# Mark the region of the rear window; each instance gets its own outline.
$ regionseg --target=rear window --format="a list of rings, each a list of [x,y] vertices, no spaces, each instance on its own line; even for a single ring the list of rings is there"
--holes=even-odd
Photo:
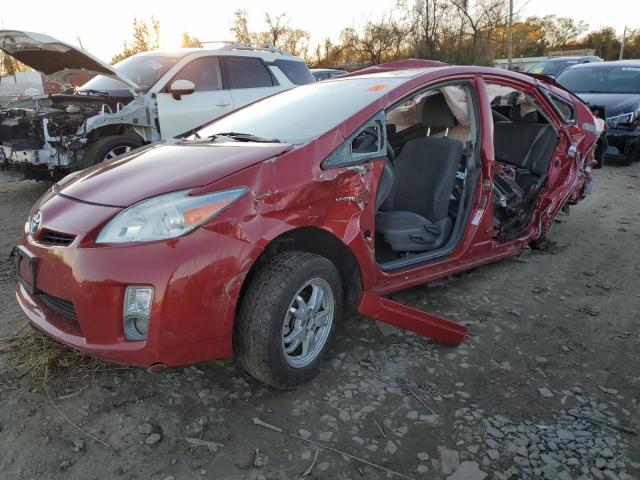
[[[270,72],[262,61],[258,58],[246,57],[225,57],[226,67],[230,88],[234,89],[247,88],[272,87],[274,83]]]
[[[313,76],[304,62],[289,60],[277,59],[274,63],[284,74],[291,82],[297,85],[302,85],[314,82]]]

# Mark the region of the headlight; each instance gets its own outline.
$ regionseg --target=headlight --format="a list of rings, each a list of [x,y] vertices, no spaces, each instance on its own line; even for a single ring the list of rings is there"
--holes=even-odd
[[[613,116],[607,118],[607,124],[611,127],[615,127],[618,125],[631,125],[635,123],[638,118],[638,112],[636,111]]]
[[[185,190],[161,195],[145,200],[130,207],[121,212],[104,227],[98,236],[96,243],[120,243],[143,242],[170,239],[184,235],[205,223],[241,197],[247,192],[247,188],[243,187],[200,195],[190,195],[192,190]]]

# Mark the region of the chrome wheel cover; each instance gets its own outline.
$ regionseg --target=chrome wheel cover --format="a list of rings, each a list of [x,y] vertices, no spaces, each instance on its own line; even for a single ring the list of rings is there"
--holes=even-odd
[[[112,159],[120,155],[130,152],[133,148],[134,147],[121,145],[122,146],[117,146],[112,149],[104,156],[103,161],[107,161]]]
[[[305,283],[298,291],[289,305],[283,324],[282,337],[282,348],[287,363],[294,368],[301,368],[310,364],[321,354],[328,339],[334,319],[335,299],[331,285],[325,280],[321,278],[314,278]]]

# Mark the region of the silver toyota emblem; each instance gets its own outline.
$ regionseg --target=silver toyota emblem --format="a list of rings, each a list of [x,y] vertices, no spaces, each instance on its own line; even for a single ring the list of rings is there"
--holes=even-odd
[[[40,228],[42,221],[42,214],[40,210],[39,210],[31,217],[30,221],[29,230],[31,235],[33,236],[37,233]]]

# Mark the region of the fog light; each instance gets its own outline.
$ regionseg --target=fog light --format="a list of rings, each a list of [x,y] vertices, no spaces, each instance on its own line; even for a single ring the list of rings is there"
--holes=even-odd
[[[153,297],[153,287],[144,286],[130,286],[126,288],[123,313],[123,322],[125,338],[132,340],[143,340],[147,338],[148,328]]]

